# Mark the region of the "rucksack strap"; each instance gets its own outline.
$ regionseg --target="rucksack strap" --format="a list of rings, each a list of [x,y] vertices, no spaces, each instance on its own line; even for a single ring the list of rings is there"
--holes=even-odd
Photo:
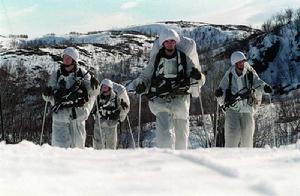
[[[249,88],[252,89],[253,85],[253,72],[249,70],[248,70],[247,74],[247,78],[249,82],[249,86],[250,84]]]
[[[232,73],[230,71],[229,76],[229,83],[228,88],[231,92],[232,82]]]
[[[250,87],[249,85],[250,89],[253,87],[253,72],[249,70],[248,69],[245,79],[246,82],[246,76],[249,83]],[[229,76],[229,82],[228,89],[232,90],[231,89],[232,85],[232,74],[230,71]]]
[[[61,74],[60,68],[57,72],[56,78],[56,82],[57,82]]]
[[[187,62],[186,55],[184,53],[180,51],[179,54],[180,58],[180,62],[178,59],[178,66],[180,63],[183,67],[183,75],[186,76],[187,76]]]
[[[231,71],[228,76],[229,77],[229,81],[228,88],[226,91],[225,96],[225,103],[229,103],[233,101],[231,99],[234,97],[231,92],[232,82],[233,73],[232,75]],[[249,89],[252,89],[253,83],[253,72],[249,70],[248,70],[245,76],[244,77],[246,88],[248,88],[247,81],[248,79],[249,85]],[[247,99],[249,99],[248,97]]]
[[[156,71],[159,64],[161,58],[164,51],[164,48],[161,48],[157,54],[155,59],[154,66],[154,70],[152,75],[152,79],[151,77],[152,81],[155,77]]]

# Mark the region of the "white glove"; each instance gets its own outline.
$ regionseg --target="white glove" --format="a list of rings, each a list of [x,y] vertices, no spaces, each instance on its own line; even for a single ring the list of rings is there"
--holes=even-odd
[[[54,105],[54,100],[53,96],[47,96],[43,94],[42,93],[42,97],[44,101],[52,103],[50,104],[53,105]]]
[[[191,85],[191,94],[193,98],[195,98],[199,97],[200,93],[199,94],[200,88],[198,84],[193,84],[195,85]]]
[[[120,121],[122,122],[126,119],[126,115],[120,115]]]

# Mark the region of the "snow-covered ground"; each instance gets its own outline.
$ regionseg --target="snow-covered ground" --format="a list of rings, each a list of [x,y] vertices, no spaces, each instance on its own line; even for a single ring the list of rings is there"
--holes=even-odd
[[[290,146],[272,149],[267,147],[262,149],[227,149],[223,148],[201,149],[182,151],[176,151],[153,148],[149,149],[127,150],[106,150],[98,151],[91,148],[81,149],[64,149],[51,147],[47,145],[39,146],[25,141],[16,145],[7,145],[0,142],[0,152],[1,156],[0,167],[0,196],[51,195],[55,196],[66,195],[104,196],[115,195],[168,195],[173,196],[177,195],[184,196],[215,195],[230,196],[265,195],[300,196],[300,143]]]

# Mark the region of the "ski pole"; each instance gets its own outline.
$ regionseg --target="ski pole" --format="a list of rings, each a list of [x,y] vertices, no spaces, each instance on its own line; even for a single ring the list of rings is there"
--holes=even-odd
[[[126,118],[128,123],[129,129],[131,136],[133,144],[133,145],[134,150],[136,146],[133,134],[130,123],[130,121],[128,116],[128,114]]]
[[[273,147],[276,147],[276,138],[274,125],[275,121],[275,119],[273,124],[272,122],[271,133],[272,131],[273,141]],[[268,94],[269,98],[269,101],[270,107],[273,107],[271,98],[271,94]]]
[[[42,145],[43,135],[45,122],[46,114],[48,103],[48,101],[46,101],[43,114],[42,128],[40,138],[40,145]]]
[[[138,122],[138,132],[137,145],[138,143],[137,148],[139,148],[140,144],[140,139],[141,125],[141,106],[142,94],[140,94],[139,97],[139,112],[138,116],[139,114],[138,119],[139,117]]]
[[[99,114],[98,100],[96,96],[96,108],[97,116],[99,127],[100,134],[101,140],[102,149],[104,149],[103,134],[102,132],[100,119]]]
[[[198,88],[199,92],[199,99],[201,111],[203,124],[203,129],[205,133],[207,142],[207,147],[209,147],[209,138],[206,128],[204,118],[204,113],[202,101],[201,95],[201,91],[200,88]]]
[[[0,110],[1,124],[1,128],[2,138],[3,142],[5,139],[5,135],[3,122],[3,118],[2,105],[2,98],[0,94]]]
[[[215,134],[214,143],[214,147],[216,147],[218,132],[217,128],[218,130],[218,124],[219,110],[219,105],[217,101],[216,115],[215,118],[216,123],[215,121]]]

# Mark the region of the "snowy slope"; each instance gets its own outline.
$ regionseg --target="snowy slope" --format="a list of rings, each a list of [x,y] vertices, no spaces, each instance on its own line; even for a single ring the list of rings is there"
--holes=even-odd
[[[169,21],[157,23],[130,27],[116,30],[96,32],[88,34],[74,34],[58,35],[52,34],[28,40],[14,40],[19,47],[30,50],[33,47],[48,51],[51,54],[58,55],[66,45],[76,45],[81,48],[80,53],[83,61],[101,72],[106,72],[105,65],[119,64],[122,61],[127,63],[131,72],[136,73],[144,66],[148,59],[148,55],[151,49],[152,43],[155,38],[163,28],[173,28],[182,35],[189,37],[195,40],[197,44],[200,61],[204,70],[208,70],[208,80],[213,72],[209,72],[210,67],[214,67],[215,71],[224,72],[230,64],[229,59],[231,52],[238,50],[244,51],[247,55],[250,62],[264,80],[276,88],[276,92],[281,91],[287,92],[300,86],[299,78],[300,72],[299,64],[300,54],[300,35],[294,26],[290,24],[282,27],[278,31],[266,34],[259,30],[240,25],[217,25],[198,22],[176,21]],[[8,61],[15,61],[3,51],[0,55],[0,67]],[[3,45],[2,50],[7,49],[8,45],[9,39],[4,37],[0,37],[0,45]],[[43,64],[54,64],[50,61],[39,60],[40,54],[35,62]],[[33,58],[27,60],[34,64]],[[44,67],[49,71],[48,65]],[[14,58],[20,58],[17,54]],[[30,64],[28,69],[33,68]],[[56,58],[51,61],[57,61]],[[117,70],[113,69],[115,74]],[[10,53],[14,53],[13,49]]]
[[[98,75],[107,73],[110,74],[123,74],[122,71],[126,71],[129,72],[127,76],[129,76],[131,71],[133,75],[139,70],[138,67],[143,67],[145,59],[144,50],[150,50],[151,46],[150,42],[154,39],[152,37],[139,34],[127,32],[112,31],[88,35],[64,35],[60,36],[54,35],[48,35],[34,39],[20,42],[18,48],[13,48],[7,44],[10,39],[6,38],[0,39],[0,44],[4,45],[0,53],[0,68],[5,69],[10,74],[18,78],[17,70],[20,66],[24,69],[28,78],[29,78],[27,86],[30,87],[37,87],[40,85],[35,83],[32,79],[44,80],[45,78],[40,76],[40,73],[45,71],[50,74],[54,70],[58,68],[61,54],[66,45],[73,45],[75,44],[80,53],[80,59],[86,69],[91,69]],[[129,66],[128,71],[124,68]],[[139,55],[139,59],[135,57]],[[134,65],[129,64],[134,63]]]
[[[0,52],[8,49],[9,47],[9,42],[12,40],[4,36],[0,35]]]
[[[121,150],[114,151],[108,150],[97,151],[89,148],[83,149],[64,149],[51,147],[47,145],[39,146],[24,141],[16,145],[0,144],[0,153],[2,158],[0,162],[0,195],[21,196],[41,195],[46,196],[59,196],[66,195],[79,196],[86,195],[90,196],[109,195],[133,195],[142,196],[147,195],[180,196],[185,195],[194,196],[205,195],[222,196],[226,195],[235,196],[288,196],[300,196],[299,176],[300,172],[300,144],[276,149],[265,148],[261,149],[200,149],[185,151],[176,151],[157,149]]]
[[[217,67],[216,70],[223,72],[230,64],[229,60],[231,52],[238,50],[245,52],[251,64],[265,81],[271,84],[280,95],[295,89],[300,88],[300,84],[299,80],[300,74],[300,34],[295,25],[291,24],[284,25],[273,32],[269,33],[265,33],[259,30],[240,25],[217,25],[197,22],[177,21],[170,21],[153,24],[142,25],[126,29],[140,32],[145,34],[156,35],[164,28],[173,28],[182,35],[189,37],[195,40],[197,44],[200,61],[204,69],[209,69],[208,67],[213,66]]]
[[[163,22],[132,27],[122,29],[84,34],[75,33],[64,35],[49,34],[42,37],[29,40],[19,39],[11,40],[0,35],[0,68],[4,70],[4,74],[8,74],[14,81],[4,81],[1,90],[8,92],[2,98],[4,102],[8,103],[15,92],[19,92],[17,102],[11,104],[12,108],[4,106],[4,110],[9,114],[16,114],[16,122],[23,117],[21,112],[28,112],[28,120],[37,122],[29,124],[29,128],[20,124],[21,130],[10,125],[15,120],[6,114],[5,129],[15,133],[38,132],[41,122],[41,116],[44,103],[41,98],[41,91],[45,86],[50,73],[58,67],[63,49],[68,46],[75,46],[79,51],[82,64],[86,69],[91,69],[100,79],[109,78],[117,82],[128,81],[136,77],[147,63],[149,58],[149,53],[156,35],[164,28],[173,28],[181,34],[194,39],[197,43],[199,58],[202,68],[206,73],[206,83],[203,87],[203,100],[204,110],[211,112],[211,98],[229,64],[229,58],[232,51],[241,50],[247,54],[251,63],[263,79],[274,87],[275,91],[274,95],[280,95],[280,97],[272,97],[278,99],[285,93],[291,92],[289,98],[297,97],[293,90],[300,87],[300,35],[292,25],[287,25],[272,33],[264,33],[259,30],[239,25],[217,25],[198,22],[174,21]],[[264,132],[268,133],[269,124],[264,123],[264,118],[258,118],[263,122],[257,121],[258,127],[264,127]],[[136,111],[130,111],[134,121]],[[269,138],[267,143],[272,143],[271,136],[269,133]],[[197,103],[193,102],[191,108],[195,108]],[[32,110],[32,106],[36,107],[37,112]],[[3,88],[10,85],[15,88]],[[17,48],[11,48],[14,44]],[[262,142],[260,146],[265,146]]]
[[[173,22],[169,22],[144,25],[111,31],[96,32],[89,34],[72,34],[60,35],[50,34],[38,38],[26,40],[22,39],[9,40],[9,38],[1,37],[0,42],[3,46],[2,51],[0,51],[0,67],[6,66],[9,73],[15,76],[15,67],[23,66],[29,78],[35,78],[39,77],[37,73],[44,70],[49,73],[57,68],[61,52],[66,46],[73,45],[77,46],[81,55],[81,59],[88,67],[92,67],[97,74],[106,74],[125,75],[129,77],[135,76],[145,65],[148,60],[148,56],[151,49],[152,43],[158,33],[165,28],[174,28],[181,34],[193,38],[197,43],[200,51],[205,51],[210,47],[218,47],[226,42],[234,40],[241,40],[257,31],[248,27],[242,26],[237,26],[213,25],[204,23],[179,21]],[[19,49],[13,48],[9,49],[6,47],[12,47],[13,45],[8,46],[7,42],[15,41]],[[200,62],[205,64],[206,55],[200,56]],[[225,49],[224,49],[213,54],[213,56],[223,52]],[[27,86],[35,86],[31,80]],[[128,71],[124,73],[125,67]]]
[[[249,56],[254,67],[260,74],[261,72],[261,77],[274,86],[278,86],[278,88],[282,88],[283,91],[289,91],[293,89],[299,88],[300,84],[299,78],[300,76],[300,32],[296,30],[294,26],[290,24],[284,26],[279,30],[272,33],[264,35],[253,40],[250,44]]]
[[[217,25],[199,22],[179,21],[166,21],[168,22],[163,22],[152,24],[143,25],[131,27],[129,28],[125,28],[125,30],[130,30],[135,31],[146,34],[153,35],[158,35],[163,29],[167,28],[171,28],[175,30],[180,34],[191,38],[195,40],[198,46],[200,51],[205,50],[209,48],[212,49],[221,46],[225,43],[237,40],[241,40],[246,38],[253,34],[258,33],[261,31],[246,26],[238,25]]]
[[[180,34],[192,38],[197,42],[199,58],[204,70],[210,70],[209,67],[214,66],[216,71],[224,72],[230,64],[228,60],[232,52],[236,50],[244,51],[247,55],[250,62],[264,80],[274,86],[277,92],[281,94],[300,87],[299,78],[300,72],[299,64],[300,54],[300,35],[294,25],[288,24],[271,33],[265,33],[257,29],[241,25],[218,25],[199,22],[177,21],[167,21],[156,23],[136,26],[120,29],[108,31],[94,32],[86,34],[46,35],[42,37],[20,42],[20,47],[37,46],[49,47],[50,52],[54,46],[61,45],[75,45],[83,47],[83,60],[95,64],[109,64],[118,63],[122,60],[133,59],[139,52],[140,60],[130,64],[130,71],[136,73],[138,67],[143,67],[147,59],[147,55],[151,49],[151,44],[155,37],[165,28],[173,28]],[[96,70],[102,70],[99,66]],[[208,72],[208,78],[210,78],[210,72]]]

